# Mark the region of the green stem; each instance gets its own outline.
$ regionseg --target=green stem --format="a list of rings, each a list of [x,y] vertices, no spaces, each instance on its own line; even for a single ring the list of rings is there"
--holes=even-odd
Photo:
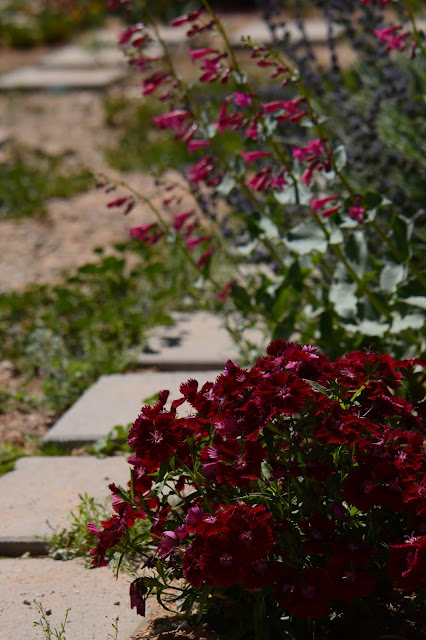
[[[159,209],[154,205],[149,197],[145,196],[123,181],[116,181],[116,184],[122,186],[132,194],[138,200],[146,204],[155,215],[162,230],[165,234],[169,232],[169,226],[163,217]],[[185,257],[198,272],[200,270],[197,264],[184,241],[178,234],[176,237],[178,241],[177,246],[183,253]],[[209,274],[209,279],[219,292],[221,285]]]
[[[422,53],[423,57],[426,57],[426,52],[425,47],[422,42],[422,38],[418,29],[414,11],[410,5],[410,0],[403,0],[403,4],[409,19],[412,26],[414,38]]]
[[[426,287],[426,279],[423,275],[411,262],[403,260],[396,246],[391,242],[389,238],[375,221],[372,221],[371,224],[373,228],[382,241],[387,245],[392,253],[396,259],[400,264],[404,264],[424,287]]]
[[[387,308],[378,300],[374,294],[362,280],[350,264],[346,257],[338,245],[332,244],[332,249],[336,256],[343,264],[352,278],[364,292],[375,309],[382,314],[389,318],[391,314]],[[329,234],[327,228],[317,214],[311,211],[312,216],[316,223],[322,230],[329,240]]]

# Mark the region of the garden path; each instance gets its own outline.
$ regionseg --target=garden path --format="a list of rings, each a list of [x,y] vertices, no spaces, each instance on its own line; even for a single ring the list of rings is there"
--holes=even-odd
[[[114,618],[120,616],[118,640],[137,640],[157,638],[157,632],[169,634],[161,637],[192,640],[213,640],[206,629],[177,628],[178,623],[171,617],[164,618],[164,612],[150,602],[147,617],[141,628],[141,622],[128,605],[128,579],[121,576],[117,584],[112,572],[104,569],[88,572],[78,559],[58,562],[39,554],[47,553],[43,537],[49,535],[50,527],[59,528],[67,525],[67,514],[78,506],[79,494],[87,493],[98,500],[105,497],[107,484],[113,481],[124,485],[129,474],[125,458],[119,457],[100,459],[91,456],[70,455],[63,457],[31,457],[19,459],[14,470],[0,478],[0,511],[3,515],[0,527],[0,609],[2,640],[14,640],[18,637],[27,637],[32,623],[40,618],[35,599],[42,604],[52,628],[59,626],[64,617],[66,608],[70,607],[66,636],[68,640],[105,640]],[[150,354],[150,366],[158,359],[163,371],[146,370],[140,373],[104,376],[83,395],[46,435],[45,441],[61,442],[78,454],[76,447],[106,435],[114,424],[132,422],[145,398],[164,388],[171,389],[171,398],[177,396],[180,383],[191,377],[202,383],[215,378],[219,370],[209,370],[213,363],[223,363],[225,358],[236,355],[227,334],[216,318],[203,315],[197,318],[179,316],[177,326],[152,337],[152,344],[157,345],[157,353]],[[209,327],[209,342],[217,348],[210,349],[208,360],[203,361],[199,339],[199,323]],[[177,344],[176,330],[190,355],[185,364],[193,369],[182,370],[179,361],[179,348],[176,356],[169,344]],[[33,638],[42,638],[42,628],[38,627]]]
[[[100,460],[87,456],[72,455],[61,458],[22,458],[13,470],[0,479],[0,512],[4,513],[0,527],[0,611],[2,640],[30,637],[32,622],[40,617],[33,598],[44,604],[51,627],[59,627],[67,607],[71,607],[66,635],[67,640],[105,640],[116,615],[120,617],[118,639],[213,640],[206,629],[193,630],[159,619],[163,612],[155,605],[148,608],[148,622],[137,632],[141,620],[128,607],[128,585],[125,577],[116,582],[108,569],[87,572],[78,559],[60,563],[46,557],[27,557],[32,553],[45,553],[45,547],[39,537],[47,534],[45,521],[49,519],[53,526],[62,526],[67,512],[78,504],[78,493],[86,492],[101,499],[109,481],[126,481],[126,464],[122,458]],[[46,441],[64,442],[75,448],[107,433],[114,424],[132,420],[144,398],[167,386],[176,395],[179,384],[191,376],[201,380],[212,379],[233,352],[215,318],[201,319],[208,331],[208,345],[214,347],[208,357],[200,355],[200,336],[187,324],[179,325],[180,335],[159,333],[154,340],[156,354],[142,358],[142,365],[161,368],[161,373],[151,370],[143,373],[102,377],[47,434]],[[53,282],[63,269],[74,267],[90,260],[94,246],[109,246],[125,237],[126,220],[105,208],[108,197],[92,191],[67,200],[57,199],[49,202],[47,218],[16,221],[0,221],[0,291],[18,290],[33,282]],[[30,92],[24,96],[12,92],[0,94],[0,121],[15,144],[41,150],[50,154],[65,154],[71,163],[122,179],[106,166],[102,151],[115,134],[105,127],[102,105],[103,94],[90,88],[65,91],[64,76],[50,84],[48,92]],[[35,419],[25,424],[41,437],[52,421],[52,414],[30,413]],[[126,176],[126,181],[147,194],[155,187],[151,178],[137,174]],[[69,57],[76,54],[87,74],[87,51],[69,49],[62,54],[62,64],[73,70]],[[0,382],[18,383],[11,363],[3,362],[0,366]],[[193,362],[179,360],[170,345],[183,343]],[[37,69],[50,64],[50,71],[57,73],[60,57],[50,56],[50,62],[37,57]],[[234,34],[253,33],[253,26],[234,18]],[[142,206],[133,216],[132,225],[150,219]],[[137,90],[135,80],[130,77],[124,80],[125,90],[132,96]],[[32,632],[35,638],[43,638],[41,626]],[[10,424],[3,427],[6,438],[13,430]],[[122,70],[115,64],[116,78],[122,77]],[[21,425],[15,429],[19,439]]]

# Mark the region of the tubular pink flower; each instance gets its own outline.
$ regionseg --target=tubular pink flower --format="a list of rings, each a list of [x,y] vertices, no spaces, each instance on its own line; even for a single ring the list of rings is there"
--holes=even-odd
[[[262,191],[268,187],[271,176],[271,167],[267,167],[256,173],[254,177],[244,183],[256,191]]]
[[[198,236],[191,238],[187,238],[186,237],[185,242],[189,250],[192,251],[198,244],[211,240],[211,236],[207,235],[203,235],[205,236]]]
[[[242,108],[249,107],[252,103],[252,97],[250,94],[242,92],[234,92],[233,96],[233,100],[236,105]]]
[[[184,121],[188,119],[190,115],[188,111],[184,109],[177,109],[166,113],[152,118],[153,121],[159,129],[167,129],[176,130],[180,129]]]
[[[203,58],[208,55],[212,53],[218,53],[218,51],[214,49],[205,48],[195,49],[188,48],[187,52],[191,55],[192,62],[194,62],[199,59]]]
[[[245,164],[246,167],[251,163],[262,157],[266,157],[270,156],[270,152],[255,151],[251,152],[247,152],[241,151],[240,154],[243,157]]]
[[[311,199],[310,202],[311,206],[315,213],[318,213],[321,208],[325,206],[327,203],[337,199],[338,195],[334,195],[332,196],[316,199]]]
[[[381,43],[387,44],[386,49],[387,51],[396,50],[402,51],[405,48],[406,44],[404,39],[411,34],[407,31],[400,34],[396,33],[402,29],[402,25],[400,24],[383,29],[375,29],[374,31]]]

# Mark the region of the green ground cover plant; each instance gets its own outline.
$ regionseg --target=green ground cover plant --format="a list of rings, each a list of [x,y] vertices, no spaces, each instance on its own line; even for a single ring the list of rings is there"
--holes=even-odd
[[[170,311],[192,307],[195,299],[201,300],[195,285],[198,275],[193,266],[183,261],[179,253],[144,248],[135,240],[115,246],[115,255],[104,255],[104,250],[99,247],[93,262],[85,265],[56,285],[31,286],[22,293],[13,292],[0,294],[0,328],[1,358],[12,360],[27,377],[40,376],[43,394],[42,405],[61,413],[75,401],[82,392],[102,374],[121,372],[131,367],[140,352],[149,327],[170,323]]]
[[[32,151],[12,146],[7,155],[6,159],[0,163],[0,219],[17,219],[32,216],[42,216],[46,214],[46,201],[50,198],[59,197],[66,198],[87,190],[93,186],[94,182],[92,175],[87,169],[70,169],[65,167],[64,157],[48,155],[40,151]]]
[[[26,0],[3,0],[1,4],[0,19],[0,46],[19,48],[30,48],[37,45],[46,44],[55,44],[69,40],[74,35],[81,30],[101,25],[106,17],[106,6],[102,0],[74,0],[59,2],[55,0],[32,1]]]

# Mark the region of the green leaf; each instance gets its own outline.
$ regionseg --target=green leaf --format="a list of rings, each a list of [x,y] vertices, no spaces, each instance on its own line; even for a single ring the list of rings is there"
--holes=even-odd
[[[350,234],[345,244],[345,254],[355,272],[361,277],[366,273],[368,262],[368,249],[363,231],[356,231]]]
[[[341,171],[345,166],[347,163],[347,156],[345,148],[343,145],[339,145],[334,151],[334,158],[335,164],[337,171]]]
[[[226,174],[223,179],[221,183],[217,186],[216,192],[220,195],[225,196],[229,195],[233,188],[235,187],[236,183],[235,179],[229,174]]]
[[[308,222],[302,223],[293,228],[284,241],[289,249],[300,255],[308,254],[314,251],[321,253],[325,253],[327,251],[328,241],[326,236],[322,229],[316,225],[312,220]]]
[[[393,264],[387,263],[383,269],[380,275],[380,287],[382,291],[388,294],[394,293],[397,289],[397,285],[405,279],[406,275],[406,269],[404,265],[400,264]]]
[[[357,283],[338,283],[340,282],[331,284],[329,292],[329,298],[332,303],[337,314],[342,317],[347,317],[355,315],[357,311],[357,304],[358,300],[355,294],[357,287]]]
[[[424,325],[424,314],[409,314],[402,316],[395,312],[391,330],[392,333],[396,334],[408,329],[421,329]]]
[[[326,396],[330,398],[331,398],[333,394],[332,393],[330,389],[328,389],[322,385],[313,381],[308,379],[304,379],[304,381],[308,383],[312,388]]]
[[[389,323],[382,322],[370,320],[362,320],[358,325],[350,324],[345,324],[344,326],[347,331],[351,333],[360,333],[366,336],[376,337],[381,337],[388,331],[390,327]]]
[[[409,305],[418,307],[426,310],[426,297],[424,296],[409,296],[409,297],[402,299],[401,297],[400,301],[404,303]]]
[[[259,226],[263,233],[263,236],[269,239],[275,238],[279,238],[279,231],[276,225],[268,218],[262,217],[259,222]]]
[[[394,215],[392,222],[392,228],[393,240],[396,245],[400,255],[401,261],[407,259],[411,253],[409,243],[409,239],[411,235],[412,223],[401,215]]]
[[[251,298],[246,289],[242,287],[236,283],[233,283],[231,289],[232,295],[237,304],[239,308],[245,311],[251,311],[252,307]]]
[[[331,245],[335,245],[340,244],[343,242],[344,238],[342,231],[338,228],[334,228],[331,232],[328,241]]]
[[[287,184],[282,191],[274,191],[274,196],[277,201],[281,204],[300,204],[309,205],[309,201],[312,196],[310,189],[305,184],[301,182],[297,182],[297,190],[296,185],[292,184]]]

